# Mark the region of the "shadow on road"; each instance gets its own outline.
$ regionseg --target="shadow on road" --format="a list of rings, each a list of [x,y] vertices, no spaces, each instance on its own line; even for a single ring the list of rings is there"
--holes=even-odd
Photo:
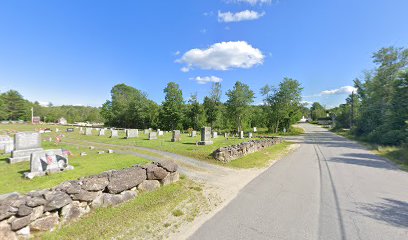
[[[367,158],[363,159],[363,158],[356,157],[352,158],[340,157],[328,159],[328,161],[332,162],[336,162],[348,164],[352,164],[356,165],[369,167],[378,168],[389,170],[395,170],[399,169],[384,160],[379,159],[375,159],[374,160],[373,155],[367,154]],[[352,154],[347,154],[350,155],[354,155]],[[371,157],[371,158],[368,157],[372,156]]]
[[[385,222],[391,225],[402,228],[408,228],[408,202],[400,201],[388,198],[383,198],[383,202],[375,204],[359,204],[358,208],[362,211],[360,213],[367,217],[381,221]]]

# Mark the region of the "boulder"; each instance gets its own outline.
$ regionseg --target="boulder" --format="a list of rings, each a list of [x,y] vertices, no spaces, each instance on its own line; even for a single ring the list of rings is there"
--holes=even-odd
[[[59,191],[54,191],[56,192],[51,192],[53,193],[49,195],[45,195],[46,199],[48,200],[45,206],[44,210],[47,211],[51,211],[62,208],[63,206],[67,205],[72,202],[72,201],[71,197],[67,194],[63,192]]]
[[[0,207],[0,221],[4,219],[6,219],[14,215],[15,215],[15,213],[19,210],[10,206],[2,205]]]
[[[105,187],[109,184],[108,175],[106,174],[102,174],[104,175],[99,175],[87,178],[83,180],[83,185],[81,186],[82,188],[83,189],[87,191],[101,191],[105,189]]]
[[[134,191],[125,191],[120,194],[113,194],[105,193],[103,197],[103,202],[101,206],[102,207],[112,206],[117,205],[124,202],[128,201],[136,197],[137,195],[138,194]]]
[[[178,166],[174,161],[166,159],[162,160],[161,161],[156,163],[159,167],[161,167],[170,172],[176,172],[178,168]]]
[[[44,205],[48,202],[41,196],[37,196],[39,197],[34,197],[27,200],[26,205],[30,207],[35,207],[43,205]]]
[[[16,230],[16,234],[23,237],[24,238],[28,238],[30,234],[30,226],[27,226],[23,228],[17,231]]]
[[[178,172],[175,172],[171,173],[163,179],[160,181],[162,185],[166,185],[179,181],[179,179],[180,177]]]
[[[160,182],[157,180],[144,180],[143,182],[138,185],[138,190],[144,192],[149,192],[154,190],[158,188],[160,188]]]
[[[161,167],[157,167],[159,166],[152,164],[150,164],[145,167],[147,175],[147,180],[160,180],[164,179],[168,174],[169,176],[169,172],[168,172],[164,169]]]
[[[31,220],[30,221],[31,216],[30,215],[23,217],[19,218],[15,218],[11,223],[11,230],[15,231],[27,226],[28,225],[30,224]]]
[[[25,205],[21,205],[18,209],[17,216],[21,216],[20,217],[26,216],[32,213],[33,212],[33,208],[29,207]]]
[[[0,223],[0,239],[9,240],[17,240],[17,236],[16,233],[11,230],[11,226],[6,222],[8,221],[3,221],[1,222]]]
[[[43,215],[44,211],[44,206],[36,206],[38,207],[34,207],[32,212],[31,215],[31,219],[29,220],[33,221],[39,218]]]
[[[94,200],[97,196],[101,194],[101,192],[92,192],[84,190],[81,190],[79,193],[75,194],[72,195],[72,199],[75,200],[90,202]]]
[[[59,217],[57,212],[54,213],[49,215],[38,219],[34,221],[30,224],[30,227],[32,231],[50,231],[54,229],[59,223]]]
[[[119,193],[123,191],[128,190],[136,186],[146,179],[146,170],[139,167],[131,167],[133,168],[126,169],[119,171],[112,171],[110,174],[109,178],[110,182],[108,186],[107,187],[109,193]]]
[[[79,202],[77,201],[73,201],[72,203],[65,206],[61,209],[61,213],[60,213],[62,220],[62,222],[69,222],[75,220],[79,218],[84,214],[85,214],[85,210],[82,208],[81,207]]]

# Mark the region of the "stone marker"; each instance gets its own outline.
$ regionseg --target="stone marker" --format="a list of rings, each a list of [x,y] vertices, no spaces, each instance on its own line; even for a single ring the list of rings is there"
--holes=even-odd
[[[172,134],[172,138],[171,141],[174,142],[178,142],[182,139],[181,138],[180,130],[173,130]]]
[[[248,138],[252,138],[252,132],[248,132]]]
[[[114,153],[114,150],[110,149],[109,150],[108,148],[107,153],[110,154]]]
[[[163,136],[164,135],[163,131],[158,131],[158,136]]]
[[[213,143],[213,141],[211,141],[211,127],[203,127],[201,130],[201,141],[197,143],[200,145],[212,145]]]
[[[218,137],[218,133],[217,132],[213,132],[213,136],[211,137],[216,138]]]
[[[118,130],[113,130],[112,128],[111,133],[111,137],[110,135],[111,138],[118,137]]]
[[[224,133],[224,137],[227,138],[229,137],[229,133]]]
[[[52,150],[46,150],[33,152],[31,155],[30,166],[30,172],[23,173],[25,177],[31,179],[37,176],[43,176],[46,174],[57,173],[62,171],[75,169],[68,164],[68,156],[60,149],[54,149]]]
[[[80,131],[79,132],[80,134],[84,134],[84,132],[83,127],[80,127]]]
[[[191,133],[191,137],[196,137],[197,133],[197,131],[192,131]]]
[[[157,140],[157,133],[155,132],[150,132],[149,135],[149,140]]]
[[[244,133],[245,132],[241,131],[239,133],[239,138],[242,139],[244,138]]]
[[[89,136],[92,135],[92,128],[86,128],[85,131],[85,135]]]
[[[105,129],[101,128],[99,131],[99,135],[98,133],[99,136],[104,136],[105,134]]]
[[[257,132],[257,128],[255,127],[253,127],[253,132]]]
[[[81,151],[80,156],[87,156],[87,153],[86,152],[82,152]]]
[[[43,150],[41,147],[41,134],[37,132],[19,132],[14,135],[14,149],[11,153],[11,158],[9,158],[9,163],[11,164],[24,161],[30,161],[31,154],[34,152]]]
[[[139,137],[138,136],[138,129],[127,129],[125,130],[126,134],[126,139],[133,138]]]
[[[14,143],[12,138],[10,136],[6,135],[0,135],[0,150],[3,150],[5,154],[6,153],[11,153],[14,147]]]
[[[145,129],[144,132],[144,134],[149,134],[150,130],[149,132],[149,129]]]
[[[55,131],[55,132],[59,132],[60,131],[57,127]]]
[[[68,128],[67,127],[66,132],[74,132],[74,128]]]
[[[104,151],[98,151],[97,154],[104,154],[106,152]]]

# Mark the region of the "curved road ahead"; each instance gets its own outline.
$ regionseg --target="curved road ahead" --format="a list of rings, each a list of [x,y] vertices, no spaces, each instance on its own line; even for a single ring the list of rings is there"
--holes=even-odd
[[[197,230],[189,239],[221,239],[225,240],[230,239],[320,239],[324,240],[335,239],[371,239],[408,239],[408,173],[399,170],[393,165],[381,158],[372,154],[361,146],[314,125],[302,124],[306,131],[300,147],[293,153],[275,164],[243,188],[235,199]]]

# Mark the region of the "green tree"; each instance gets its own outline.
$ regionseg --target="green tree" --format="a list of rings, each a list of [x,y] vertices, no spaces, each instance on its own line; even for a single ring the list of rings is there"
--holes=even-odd
[[[313,121],[315,121],[319,119],[319,118],[323,118],[327,117],[326,109],[319,103],[318,102],[314,102],[311,107],[310,109],[311,113],[311,117]]]
[[[9,91],[2,94],[6,111],[7,115],[6,118],[12,120],[28,120],[29,112],[30,110],[28,105],[28,101],[25,100],[20,93],[14,90],[9,90]]]
[[[250,89],[248,85],[244,84],[239,81],[237,81],[234,86],[232,90],[228,90],[226,94],[229,97],[226,103],[227,111],[235,126],[239,131],[243,131],[243,123],[249,115],[250,104],[253,102],[254,96],[254,92]]]
[[[217,82],[218,83],[213,83],[210,94],[210,96],[206,96],[204,99],[203,105],[205,113],[207,118],[207,122],[209,123],[212,128],[214,128],[216,121],[219,119],[220,115],[221,95],[222,94],[221,87],[221,83]]]
[[[195,93],[196,94],[192,94],[188,102],[189,104],[187,115],[189,121],[189,127],[191,127],[196,130],[200,127],[200,116],[202,113],[202,108],[197,98],[197,94]]]
[[[169,82],[164,90],[165,96],[165,100],[162,104],[162,108],[160,114],[160,118],[162,129],[173,130],[178,128],[182,128],[182,123],[184,115],[183,113],[184,109],[184,102],[182,94],[182,90],[179,87],[179,85],[173,82]]]

